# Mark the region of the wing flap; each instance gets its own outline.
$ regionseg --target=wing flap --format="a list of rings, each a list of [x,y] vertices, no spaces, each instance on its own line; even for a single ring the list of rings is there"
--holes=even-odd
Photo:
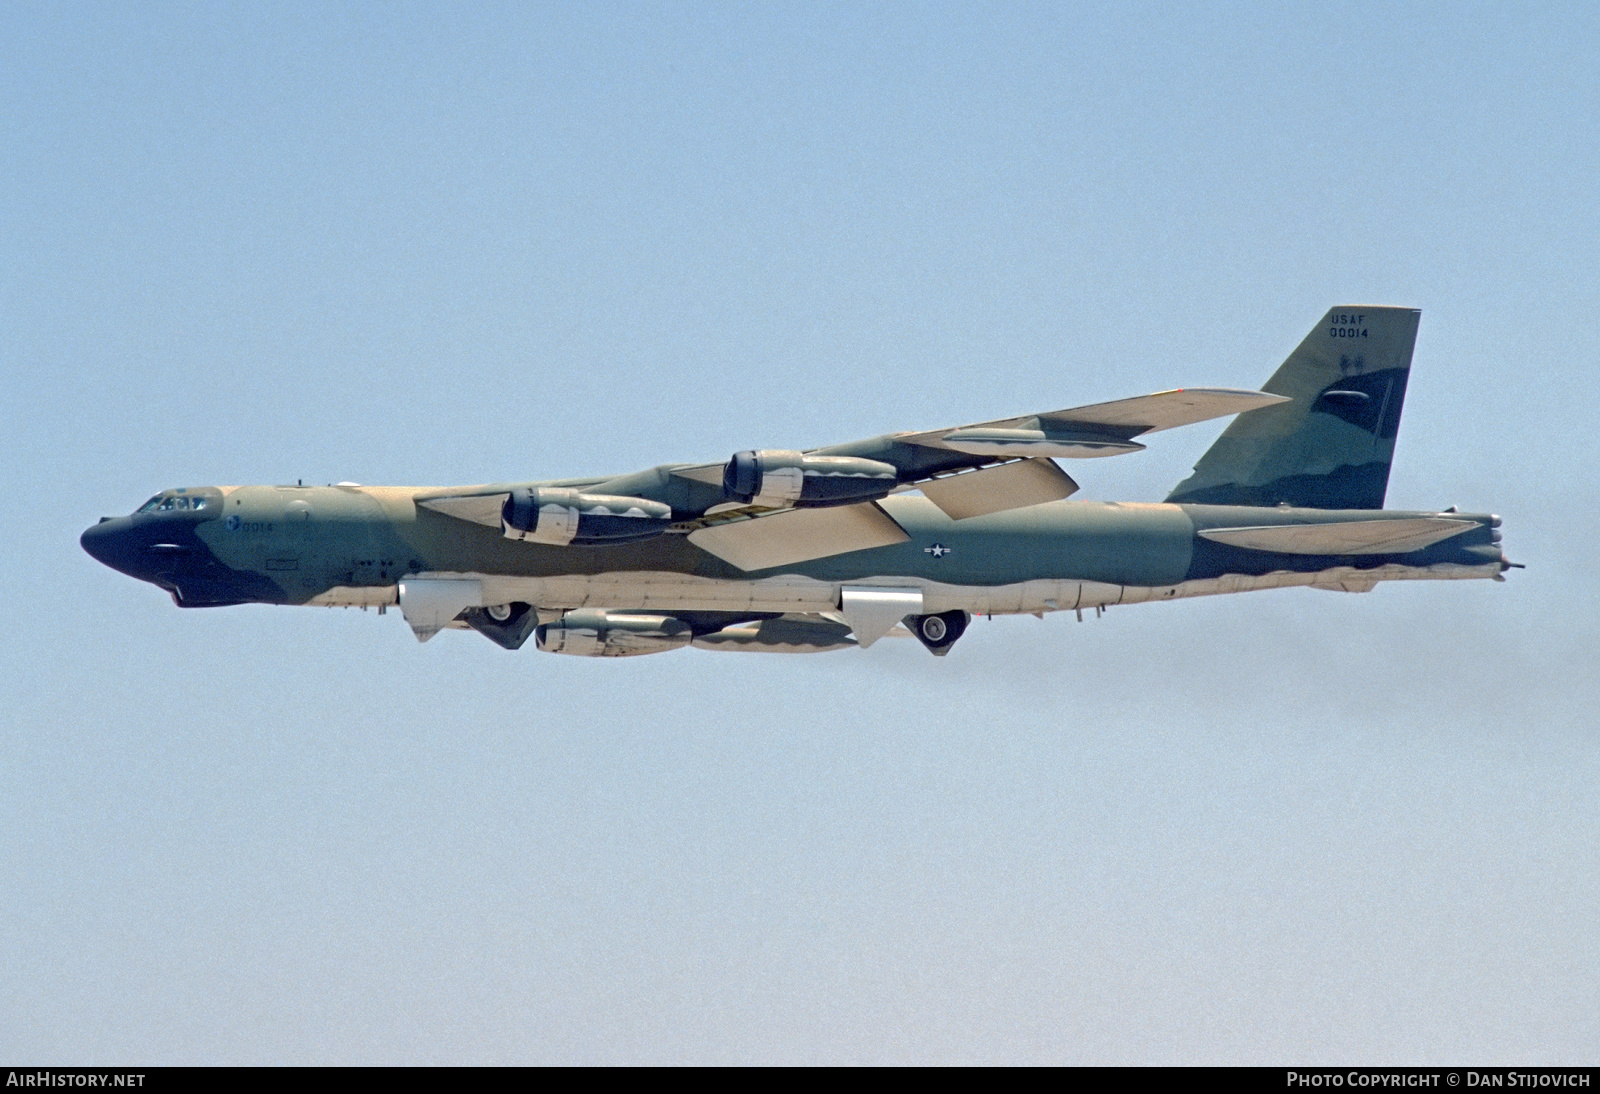
[[[767,515],[715,524],[690,532],[689,542],[745,571],[763,570],[829,556],[905,542],[909,537],[876,503],[868,503],[828,508],[787,510]]]
[[[1242,548],[1286,554],[1315,555],[1350,555],[1406,553],[1430,546],[1477,526],[1476,522],[1435,517],[1382,520],[1221,528],[1199,530],[1198,535],[1208,540]]]
[[[497,493],[449,496],[417,500],[418,505],[455,518],[500,529],[502,509],[509,495],[509,491],[502,491]]]
[[[708,485],[719,487],[723,484],[725,463],[715,463],[713,464],[689,465],[674,468],[670,473],[675,476]]]
[[[1066,498],[1078,490],[1078,485],[1049,459],[1024,459],[962,474],[929,480],[920,484],[921,492],[954,521]]]

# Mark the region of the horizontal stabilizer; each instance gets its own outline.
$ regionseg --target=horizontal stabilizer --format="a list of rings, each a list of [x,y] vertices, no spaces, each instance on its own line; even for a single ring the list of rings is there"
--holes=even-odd
[[[905,542],[909,537],[903,529],[873,502],[827,508],[783,510],[767,515],[709,525],[690,533],[687,538],[693,544],[744,571],[763,570],[829,556]]]
[[[1407,553],[1425,548],[1477,526],[1478,522],[1438,517],[1204,529],[1197,532],[1202,538],[1245,549],[1300,555],[1355,555]]]

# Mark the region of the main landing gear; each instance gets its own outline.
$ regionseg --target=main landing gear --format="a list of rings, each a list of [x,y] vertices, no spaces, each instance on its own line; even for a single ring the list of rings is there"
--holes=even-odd
[[[971,618],[968,612],[959,609],[937,614],[910,616],[904,621],[914,636],[935,656],[945,656],[951,647],[963,634]]]

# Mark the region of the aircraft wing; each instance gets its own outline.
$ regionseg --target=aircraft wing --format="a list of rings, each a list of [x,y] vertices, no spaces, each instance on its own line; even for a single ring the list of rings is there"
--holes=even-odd
[[[1092,458],[1141,450],[1144,446],[1133,442],[1133,437],[1289,401],[1285,397],[1257,391],[1219,388],[1173,389],[1139,397],[942,430],[902,435],[902,440],[909,443],[977,454],[1003,454],[1003,450],[1060,458]]]
[[[906,536],[876,502],[890,493],[917,489],[955,521],[1066,498],[1079,488],[1053,458],[1091,458],[1140,451],[1136,436],[1284,402],[1283,396],[1224,388],[1193,388],[940,430],[889,434],[853,443],[803,451],[751,450],[719,463],[666,465],[630,475],[543,483],[502,484],[428,491],[417,495],[415,504],[457,519],[503,529],[508,537],[555,545],[615,542],[669,533],[688,535],[690,542],[744,570],[757,570],[903,541]]]
[[[1217,388],[1174,389],[1140,397],[948,429],[897,434],[795,454],[799,456],[867,459],[893,466],[898,490],[918,489],[953,520],[960,520],[1067,498],[1079,488],[1053,461],[1053,457],[1090,458],[1142,450],[1135,436],[1284,402],[1284,397],[1256,391]],[[904,537],[874,499],[840,509],[750,510],[729,505],[686,528],[691,542],[745,570],[760,569],[903,541]],[[724,463],[675,468],[673,475],[714,486],[731,473]]]
[[[937,430],[890,434],[857,442],[809,450],[802,455],[868,458],[893,465],[901,488],[921,485],[926,481],[1020,459],[1094,458],[1143,450],[1132,438],[1148,433],[1235,414],[1287,401],[1285,397],[1262,392],[1220,388],[1191,388],[1166,391],[1140,397]],[[715,486],[723,481],[727,464],[716,463],[673,467],[672,475]]]
[[[1243,412],[1291,400],[1286,397],[1259,391],[1221,388],[1190,388],[1169,390],[1144,396],[1052,412],[1040,416],[1043,420],[1086,424],[1129,430],[1131,436],[1168,429]]]

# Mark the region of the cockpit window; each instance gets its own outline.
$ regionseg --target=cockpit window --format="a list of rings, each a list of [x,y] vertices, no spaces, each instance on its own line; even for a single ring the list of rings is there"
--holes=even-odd
[[[149,500],[135,512],[140,513],[178,511],[204,508],[206,500],[202,497],[170,496],[157,495]]]

